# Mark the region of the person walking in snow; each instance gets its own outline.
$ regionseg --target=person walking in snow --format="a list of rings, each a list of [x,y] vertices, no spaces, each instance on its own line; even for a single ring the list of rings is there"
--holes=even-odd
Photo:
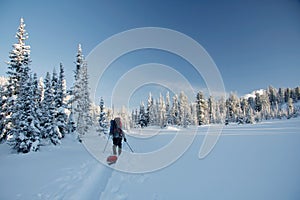
[[[121,119],[118,117],[114,118],[116,119],[110,121],[110,130],[109,134],[112,136],[113,140],[113,155],[117,155],[117,146],[118,148],[118,154],[119,156],[122,152],[122,141],[124,138],[124,142],[127,142],[124,131],[122,130],[122,126]]]

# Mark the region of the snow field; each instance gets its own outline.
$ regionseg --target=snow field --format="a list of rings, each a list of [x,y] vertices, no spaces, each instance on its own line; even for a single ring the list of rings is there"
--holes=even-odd
[[[55,199],[97,199],[124,200],[147,199],[154,200],[173,199],[259,199],[284,199],[295,200],[300,199],[299,189],[300,181],[300,118],[286,120],[274,120],[251,125],[229,125],[225,127],[219,140],[212,152],[201,161],[198,157],[199,150],[204,138],[204,134],[208,126],[200,127],[192,144],[186,152],[177,160],[169,166],[150,173],[135,174],[122,172],[114,169],[121,165],[132,166],[149,164],[141,163],[134,159],[125,143],[124,150],[116,165],[112,165],[113,169],[97,160],[105,159],[111,152],[111,142],[110,140],[104,153],[103,150],[108,138],[92,130],[83,137],[84,145],[88,145],[88,150],[69,135],[63,140],[61,145],[55,146],[43,146],[40,152],[24,154],[11,154],[9,147],[5,144],[0,144],[0,199],[20,199],[24,200]],[[127,136],[128,142],[137,153],[146,153],[162,148],[170,142],[177,131],[166,129],[156,136],[146,137],[137,137],[136,130],[132,131],[136,133]],[[179,129],[180,134],[188,133],[193,127],[189,129]],[[156,131],[153,127],[149,130],[145,129],[145,133]]]

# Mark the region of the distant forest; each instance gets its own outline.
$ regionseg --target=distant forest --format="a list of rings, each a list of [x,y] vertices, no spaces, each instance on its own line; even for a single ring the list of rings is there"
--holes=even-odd
[[[234,93],[230,93],[229,98],[221,98],[217,100],[212,96],[205,98],[202,92],[198,92],[194,101],[190,102],[187,97],[182,91],[179,95],[175,94],[172,98],[172,102],[169,93],[167,93],[164,98],[161,94],[159,99],[154,100],[150,92],[146,106],[142,101],[139,109],[133,110],[131,116],[131,127],[142,127],[150,125],[160,126],[175,125],[186,127],[190,125],[196,125],[228,123],[237,123],[241,124],[258,122],[262,120],[289,118],[299,116],[300,112],[300,87],[292,88],[281,88],[277,89],[271,86],[264,90],[255,91],[250,95],[239,97]]]

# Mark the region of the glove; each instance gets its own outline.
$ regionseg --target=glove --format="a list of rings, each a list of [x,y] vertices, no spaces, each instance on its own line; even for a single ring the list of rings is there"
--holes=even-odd
[[[124,142],[127,142],[127,140],[128,139],[124,138]]]

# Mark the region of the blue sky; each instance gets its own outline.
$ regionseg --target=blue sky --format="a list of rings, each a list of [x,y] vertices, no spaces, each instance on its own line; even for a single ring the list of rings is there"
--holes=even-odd
[[[269,85],[276,87],[295,87],[300,85],[299,77],[300,69],[300,0],[244,0],[240,1],[236,0],[223,1],[219,0],[191,1],[36,1],[32,0],[24,1],[12,1],[0,0],[0,75],[5,75],[7,68],[5,63],[8,59],[9,52],[12,48],[11,45],[16,42],[15,35],[19,22],[20,17],[24,18],[29,36],[27,44],[31,45],[32,69],[43,77],[47,71],[52,71],[54,67],[58,68],[60,62],[64,64],[69,88],[73,79],[74,62],[78,43],[82,44],[83,51],[86,56],[101,42],[113,35],[129,29],[143,27],[160,27],[172,29],[183,33],[194,39],[205,48],[216,64],[222,76],[227,92],[236,91],[240,96],[256,89],[265,88]],[[170,65],[185,75],[197,89],[205,88],[205,84],[185,62],[166,53],[152,50],[152,51],[133,52],[129,55],[124,56],[113,64],[119,66],[124,65],[127,70],[137,65],[149,62],[156,62]],[[118,73],[119,69],[115,68],[111,75]]]

